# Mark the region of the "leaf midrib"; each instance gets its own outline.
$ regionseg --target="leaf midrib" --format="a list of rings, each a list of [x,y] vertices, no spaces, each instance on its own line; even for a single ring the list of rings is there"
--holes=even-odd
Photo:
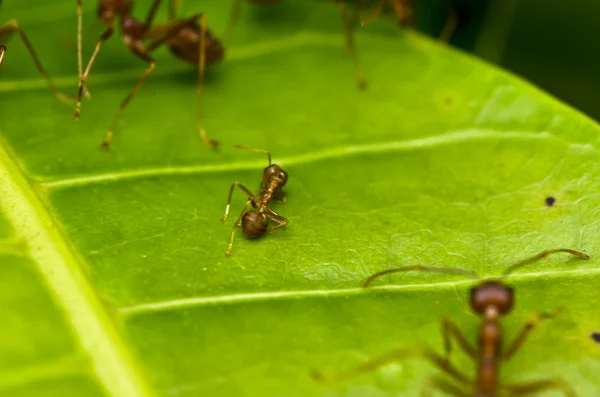
[[[107,315],[93,289],[89,284],[76,257],[52,220],[47,210],[22,174],[19,168],[5,149],[0,144],[0,207],[18,235],[28,242],[28,253],[36,264],[56,302],[63,308],[71,327],[83,348],[89,355],[92,368],[108,392],[114,396],[148,397],[152,394],[139,370],[136,368],[130,353],[118,334],[111,320]]]
[[[487,139],[520,140],[552,140],[565,145],[581,147],[593,151],[597,149],[590,144],[584,144],[570,143],[548,132],[532,132],[502,131],[487,129],[464,129],[466,130],[451,131],[444,134],[410,140],[392,141],[370,144],[334,147],[290,157],[280,158],[275,158],[275,163],[284,166],[299,165],[323,160],[349,157],[354,155],[383,153],[417,149],[446,145],[460,144],[467,141]],[[265,161],[253,161],[251,162],[235,162],[216,164],[208,164],[187,166],[163,167],[127,170],[93,175],[93,174],[56,179],[34,179],[35,183],[47,188],[62,188],[74,186],[139,179],[150,177],[174,175],[192,175],[262,169]]]
[[[325,298],[354,296],[372,291],[384,291],[391,294],[403,291],[413,291],[434,290],[465,285],[476,285],[478,281],[468,280],[451,281],[428,283],[419,283],[399,285],[390,285],[374,286],[366,289],[359,287],[351,288],[309,290],[260,292],[185,298],[143,303],[135,305],[121,307],[116,311],[124,317],[134,316],[147,313],[173,310],[196,307],[225,304],[232,304],[254,302],[260,302],[268,300],[277,300],[311,298],[320,296]],[[535,280],[541,277],[545,279],[571,277],[584,277],[588,278],[593,275],[600,274],[600,269],[583,265],[574,270],[540,271],[512,275],[506,283],[512,283],[531,279]],[[499,277],[490,276],[481,278],[485,280],[495,279]]]

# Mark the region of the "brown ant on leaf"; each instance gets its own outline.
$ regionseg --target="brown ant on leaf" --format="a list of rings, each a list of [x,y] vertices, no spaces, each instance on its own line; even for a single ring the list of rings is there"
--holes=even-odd
[[[170,3],[169,12],[171,19],[166,25],[153,25],[154,18],[160,4],[164,0],[154,0],[144,22],[139,21],[132,16],[133,0],[99,0],[98,16],[107,29],[101,34],[86,68],[82,72],[81,57],[81,35],[82,5],[81,0],[77,0],[78,20],[79,66],[80,78],[75,115],[75,119],[80,119],[81,99],[85,89],[85,84],[97,55],[103,43],[113,35],[117,17],[121,32],[122,40],[131,53],[148,64],[148,67],[137,84],[121,103],[114,119],[107,133],[103,143],[104,149],[109,147],[117,124],[122,112],[130,101],[137,93],[149,78],[155,67],[155,62],[150,53],[166,44],[174,55],[198,66],[199,75],[197,88],[198,98],[198,131],[204,143],[210,147],[218,148],[219,142],[209,139],[202,125],[202,94],[205,66],[219,62],[224,56],[224,49],[218,40],[208,30],[205,14],[201,13],[185,19],[174,19],[174,6]]]
[[[224,216],[221,218],[221,222],[225,222],[228,216],[230,208],[233,193],[236,187],[240,189],[247,195],[248,199],[240,215],[234,224],[228,249],[227,248],[226,255],[230,255],[232,248],[236,229],[241,226],[243,231],[247,238],[254,238],[266,233],[271,232],[287,225],[289,221],[275,212],[274,210],[269,207],[269,202],[277,200],[277,196],[281,202],[285,202],[285,193],[282,189],[286,183],[289,175],[279,165],[271,163],[271,155],[269,151],[258,149],[254,149],[236,145],[236,148],[262,153],[266,153],[268,157],[268,166],[264,169],[260,192],[257,196],[237,181],[232,184],[229,193]],[[269,220],[278,224],[274,227],[268,228]]]
[[[347,50],[354,62],[356,71],[358,88],[362,90],[366,89],[367,83],[362,66],[357,53],[352,27],[357,16],[357,8],[352,16],[348,15],[346,4],[346,0],[331,0],[336,2],[339,9],[342,23],[344,30],[346,45]],[[226,43],[229,43],[231,38],[233,29],[239,17],[242,2],[245,1],[254,5],[260,6],[264,6],[280,4],[283,0],[233,0],[232,7],[230,14],[230,20],[224,37]]]
[[[562,252],[571,254],[583,259],[589,259],[589,255],[570,249],[554,249],[541,252],[537,255],[517,263],[507,268],[500,279],[483,280],[474,273],[465,269],[436,267],[418,265],[386,270],[370,276],[364,283],[365,288],[379,277],[393,273],[411,271],[444,273],[460,275],[479,280],[479,284],[470,290],[470,305],[475,314],[481,318],[482,322],[479,330],[477,346],[473,346],[451,320],[445,318],[442,322],[442,333],[445,350],[445,357],[427,348],[421,347],[399,349],[388,354],[371,360],[357,367],[330,377],[326,377],[319,373],[313,371],[313,377],[320,382],[336,381],[374,370],[393,361],[415,357],[424,357],[452,378],[458,385],[440,377],[433,377],[425,384],[421,394],[429,396],[436,389],[457,397],[470,397],[523,396],[533,394],[545,390],[560,390],[565,396],[574,397],[575,393],[568,384],[560,379],[547,379],[514,385],[500,385],[498,376],[502,362],[510,360],[523,344],[531,331],[541,320],[554,318],[566,309],[562,306],[552,313],[540,313],[533,315],[521,329],[507,349],[503,349],[502,329],[499,319],[510,312],[514,304],[514,290],[503,282],[507,276],[517,269],[535,262],[552,254]],[[474,380],[466,376],[449,362],[453,337],[459,347],[477,363],[477,372]]]

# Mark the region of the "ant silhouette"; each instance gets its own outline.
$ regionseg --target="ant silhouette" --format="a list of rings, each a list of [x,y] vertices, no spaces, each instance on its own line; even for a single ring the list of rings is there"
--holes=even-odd
[[[78,58],[80,78],[75,115],[75,119],[79,119],[81,111],[81,98],[85,90],[85,84],[95,60],[103,43],[113,35],[115,28],[115,21],[118,17],[123,42],[133,55],[147,63],[148,67],[137,84],[130,92],[121,103],[114,119],[106,135],[102,145],[106,150],[110,146],[116,126],[124,109],[149,78],[155,68],[155,61],[150,54],[162,45],[167,45],[173,54],[186,61],[197,65],[199,74],[197,87],[198,103],[198,131],[204,143],[209,147],[218,148],[219,142],[215,140],[209,139],[203,127],[202,106],[202,97],[205,69],[206,65],[217,63],[224,57],[224,48],[208,29],[205,15],[201,13],[185,19],[174,19],[175,6],[171,3],[169,9],[171,21],[165,25],[153,25],[153,21],[159,6],[163,0],[154,0],[144,22],[139,21],[132,16],[133,0],[99,0],[98,15],[101,21],[107,28],[101,35],[86,67],[82,72],[81,47],[82,4],[81,0],[77,0],[78,24],[78,43],[79,51]],[[146,41],[151,41],[146,46]]]
[[[339,9],[345,36],[345,45],[348,52],[354,63],[357,79],[357,85],[360,90],[366,89],[367,83],[363,69],[357,51],[352,27],[357,18],[358,7],[354,7],[354,12],[352,16],[348,15],[346,4],[346,0],[334,0]],[[230,14],[230,18],[228,26],[224,35],[224,42],[229,43],[232,36],[233,28],[238,20],[243,0],[233,0]],[[255,5],[266,6],[279,4],[284,0],[247,0],[247,2]]]
[[[498,376],[502,362],[510,360],[523,344],[531,331],[541,320],[554,318],[564,311],[564,306],[551,313],[540,313],[533,315],[521,329],[507,349],[503,349],[502,329],[499,319],[510,312],[514,304],[514,290],[504,283],[504,279],[517,269],[535,262],[555,253],[567,253],[586,260],[590,258],[587,254],[570,249],[551,249],[519,262],[507,268],[499,279],[482,279],[474,273],[465,269],[436,267],[420,265],[402,267],[383,271],[372,275],[363,283],[365,288],[382,276],[400,272],[412,271],[442,273],[459,275],[478,280],[479,284],[470,290],[470,305],[475,314],[481,318],[477,347],[473,346],[450,319],[442,319],[442,333],[445,350],[445,357],[425,347],[399,349],[388,354],[371,360],[358,367],[327,378],[316,371],[312,375],[316,381],[325,382],[341,380],[374,370],[393,361],[415,357],[424,357],[456,381],[460,386],[439,377],[435,377],[426,382],[422,391],[424,395],[430,395],[434,389],[459,397],[525,396],[547,390],[561,391],[565,396],[574,397],[575,394],[569,385],[560,379],[547,379],[516,385],[500,385]],[[471,358],[477,362],[477,377],[473,380],[463,374],[449,362],[453,337],[460,348]]]
[[[257,196],[239,182],[234,182],[231,186],[224,215],[220,220],[224,223],[228,217],[233,193],[236,187],[237,187],[245,193],[248,199],[240,215],[234,224],[228,249],[225,254],[230,256],[236,229],[241,226],[247,238],[254,238],[266,233],[274,231],[287,225],[289,221],[278,214],[268,206],[270,201],[277,201],[275,197],[279,197],[279,201],[285,202],[285,193],[282,189],[286,183],[289,175],[278,165],[272,163],[270,151],[245,147],[237,144],[235,148],[262,153],[266,153],[268,157],[268,166],[264,169],[260,192]],[[268,228],[269,219],[278,224],[274,227]]]

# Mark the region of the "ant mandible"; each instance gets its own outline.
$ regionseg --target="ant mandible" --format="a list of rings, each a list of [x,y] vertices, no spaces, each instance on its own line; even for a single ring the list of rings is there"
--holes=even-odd
[[[232,184],[229,193],[224,216],[220,220],[224,223],[228,217],[233,193],[236,186],[240,189],[247,195],[248,199],[240,215],[234,224],[228,249],[227,248],[226,255],[230,255],[232,248],[236,229],[241,226],[247,238],[254,238],[266,233],[271,232],[287,225],[289,221],[278,214],[268,206],[270,201],[278,200],[274,197],[279,197],[280,201],[285,202],[285,193],[282,189],[286,183],[289,175],[278,165],[272,163],[270,151],[250,148],[236,145],[235,148],[262,153],[266,153],[268,157],[268,166],[264,169],[260,192],[257,196],[237,181]],[[274,227],[268,228],[269,219],[278,224]],[[253,209],[248,209],[251,205]]]
[[[206,64],[215,64],[224,57],[224,49],[218,40],[208,30],[205,14],[201,13],[185,19],[172,19],[168,24],[153,26],[153,20],[160,4],[164,0],[154,0],[144,22],[138,21],[132,16],[133,0],[100,0],[98,8],[98,15],[102,22],[107,28],[101,35],[86,67],[82,73],[81,58],[81,22],[82,7],[81,0],[77,0],[78,19],[79,23],[78,30],[79,61],[80,78],[75,115],[75,119],[80,119],[81,99],[85,89],[85,84],[97,55],[103,43],[111,37],[114,32],[115,20],[118,16],[123,41],[126,47],[137,57],[147,63],[148,67],[137,84],[130,92],[121,103],[114,119],[104,139],[103,146],[107,150],[111,143],[115,128],[124,109],[149,78],[155,67],[155,61],[150,55],[154,50],[166,44],[174,55],[198,66],[199,75],[197,88],[198,102],[198,131],[204,143],[210,147],[217,148],[219,144],[216,140],[209,139],[203,127],[202,108],[202,96],[205,68]],[[172,18],[174,7],[170,2],[169,13]],[[151,40],[149,44],[145,45],[146,40]]]
[[[44,78],[56,98],[65,103],[72,103],[73,97],[64,94],[60,92],[43,66],[38,56],[38,55],[29,39],[16,20],[10,20],[0,26],[0,42],[6,42],[11,38],[13,34],[17,33],[25,45],[38,71]],[[0,45],[0,65],[2,64],[6,48],[4,45]]]
[[[354,63],[357,77],[357,84],[359,89],[362,90],[366,89],[367,83],[364,73],[356,48],[352,26],[353,25],[357,15],[357,7],[354,9],[355,11],[351,18],[348,14],[346,7],[346,0],[332,0],[335,1],[339,9],[345,36],[346,48]],[[243,0],[233,0],[232,7],[230,14],[230,20],[224,36],[225,43],[229,43],[232,35],[233,28],[235,25],[239,16],[241,7]],[[279,4],[284,0],[246,0],[250,3],[263,6]]]
[[[554,313],[540,313],[533,315],[521,329],[507,349],[503,349],[502,329],[499,319],[510,312],[514,304],[514,290],[502,281],[515,270],[553,254],[561,252],[570,254],[586,260],[590,258],[587,254],[570,249],[555,249],[542,252],[532,257],[519,262],[507,268],[500,279],[483,280],[473,272],[459,268],[447,268],[418,265],[386,270],[372,275],[363,284],[366,289],[376,278],[393,273],[412,271],[454,274],[479,280],[479,284],[470,290],[470,305],[475,314],[481,318],[477,347],[473,346],[451,320],[445,318],[442,322],[442,333],[445,350],[445,357],[427,348],[418,347],[398,350],[378,358],[373,359],[358,367],[331,377],[326,377],[314,371],[313,377],[320,382],[344,379],[372,370],[394,361],[419,356],[428,360],[455,380],[460,386],[438,377],[433,378],[425,384],[423,392],[430,392],[435,389],[460,397],[476,396],[494,397],[499,395],[514,396],[525,396],[545,390],[555,390],[563,392],[565,396],[574,397],[574,393],[569,385],[560,379],[547,379],[516,385],[500,385],[498,376],[502,362],[511,359],[523,344],[531,331],[541,320],[554,318],[566,309],[560,306]],[[477,371],[475,381],[464,375],[449,362],[453,337],[463,351],[477,363]]]

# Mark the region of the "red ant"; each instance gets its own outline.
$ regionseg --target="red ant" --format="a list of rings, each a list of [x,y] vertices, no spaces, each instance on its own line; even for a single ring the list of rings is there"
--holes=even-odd
[[[285,193],[281,188],[287,183],[288,175],[279,165],[271,163],[271,155],[269,151],[258,149],[254,149],[236,145],[236,148],[267,154],[269,165],[264,169],[260,192],[257,196],[237,181],[232,184],[229,192],[228,199],[224,216],[221,218],[221,222],[225,222],[229,213],[232,197],[235,187],[239,188],[247,195],[248,199],[240,215],[234,224],[228,249],[227,248],[226,255],[230,255],[232,248],[236,229],[241,226],[247,238],[254,238],[266,233],[271,232],[287,225],[289,221],[278,214],[268,206],[270,201],[275,201],[276,195],[281,199],[280,201],[285,202]],[[268,229],[269,220],[277,223],[277,226]],[[248,209],[251,205],[254,209]]]
[[[365,288],[379,277],[393,273],[411,271],[444,273],[460,275],[479,280],[479,284],[470,290],[470,307],[482,320],[479,332],[477,348],[473,346],[450,319],[442,320],[442,333],[445,350],[445,357],[427,348],[419,348],[399,349],[389,354],[373,359],[358,367],[329,378],[315,372],[312,377],[321,382],[348,378],[377,368],[396,360],[420,356],[428,360],[455,380],[460,387],[442,378],[434,377],[424,386],[423,395],[429,395],[435,389],[460,397],[524,396],[551,389],[560,391],[567,396],[574,397],[575,394],[569,385],[560,379],[546,379],[518,385],[500,385],[498,377],[501,363],[512,358],[523,344],[531,331],[541,320],[554,318],[566,309],[562,306],[552,313],[539,313],[534,315],[521,329],[507,349],[503,349],[502,329],[499,320],[510,312],[514,304],[514,291],[502,281],[515,270],[535,262],[552,254],[562,252],[571,254],[586,260],[590,258],[587,254],[569,249],[555,249],[545,251],[508,267],[503,273],[501,279],[483,280],[474,273],[465,269],[436,267],[418,265],[386,270],[370,276],[364,283]],[[477,362],[477,372],[475,381],[464,375],[449,362],[453,338],[467,355]]]
[[[332,0],[335,1],[340,11],[341,18],[344,29],[346,44],[346,48],[354,61],[357,77],[357,82],[359,89],[364,90],[367,86],[366,79],[357,52],[352,27],[353,23],[356,19],[356,13],[350,18],[346,9],[346,0]],[[241,7],[242,0],[233,0],[229,24],[226,32],[224,36],[226,43],[229,43],[232,34],[233,28],[239,16]],[[263,6],[279,4],[283,0],[246,0],[250,3]]]
[[[103,143],[104,149],[109,147],[117,124],[122,112],[130,101],[137,93],[148,79],[155,68],[155,62],[150,54],[159,47],[166,44],[174,55],[198,66],[199,74],[197,90],[198,96],[198,131],[204,143],[211,147],[218,148],[218,141],[209,139],[202,125],[202,91],[206,64],[215,64],[224,57],[224,49],[220,43],[208,30],[205,15],[201,13],[185,19],[172,19],[168,24],[153,26],[154,17],[162,0],[154,0],[144,22],[138,21],[132,16],[133,0],[100,0],[98,8],[98,15],[101,21],[107,28],[99,38],[85,70],[81,72],[82,67],[80,66],[80,78],[75,115],[75,120],[80,118],[81,98],[84,92],[85,82],[88,77],[94,62],[103,43],[114,34],[115,19],[119,18],[122,39],[126,47],[137,57],[147,63],[148,67],[137,84],[120,104],[118,111],[107,133]],[[77,0],[79,25],[78,34],[78,43],[81,43],[81,0]],[[170,11],[172,17],[174,8],[171,3]],[[78,58],[81,65],[81,54]],[[144,43],[150,39],[149,45]]]
[[[25,45],[29,52],[39,73],[43,76],[52,92],[56,98],[65,103],[69,103],[72,102],[73,97],[64,94],[57,89],[51,78],[43,66],[33,46],[19,24],[17,20],[11,20],[0,26],[0,42],[5,42],[12,37],[13,34],[17,33]],[[5,45],[0,45],[0,65],[2,64],[6,50]]]

